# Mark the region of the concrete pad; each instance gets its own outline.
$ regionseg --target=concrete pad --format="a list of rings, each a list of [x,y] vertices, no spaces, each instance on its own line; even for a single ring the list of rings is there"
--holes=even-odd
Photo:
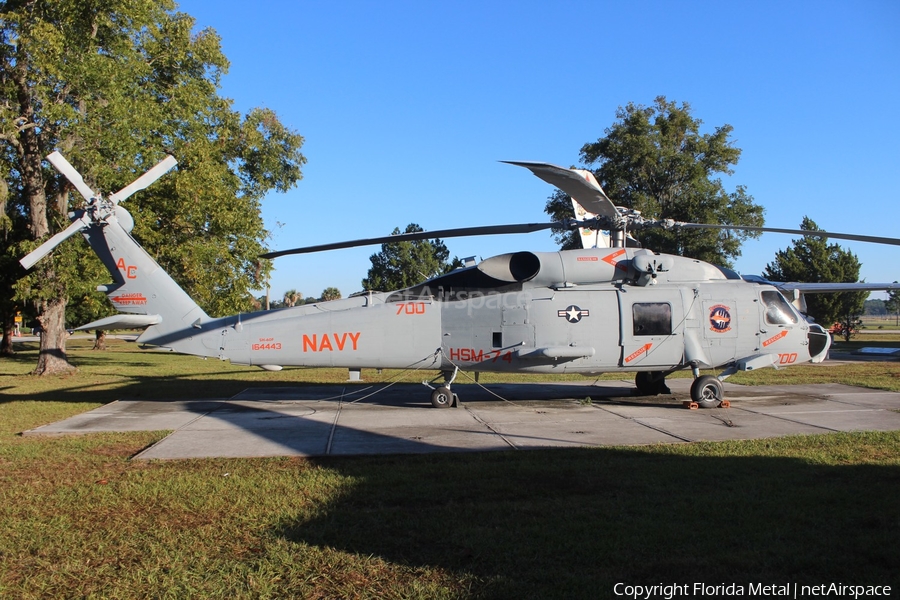
[[[333,440],[332,454],[340,455],[359,454],[416,453],[441,451],[482,450],[509,449],[503,440],[474,418],[467,410],[439,409],[420,407],[399,407],[377,406],[359,403],[343,405]]]
[[[308,402],[282,403],[237,401],[221,402],[215,409],[181,427],[166,438],[138,455],[142,459],[190,458],[209,457],[315,456],[326,454],[338,407],[332,403]]]
[[[280,404],[229,401],[221,403],[214,411],[208,411],[213,418],[198,419],[187,424],[181,429],[188,431],[211,430],[223,431],[228,430],[259,430],[290,429],[301,423],[322,424],[330,427],[338,407],[328,403],[306,402],[278,403]]]
[[[834,402],[845,403],[854,406],[866,407],[889,410],[900,411],[900,394],[875,390],[869,390],[868,393],[862,394],[858,393],[859,388],[853,388],[849,386],[840,386],[853,391],[842,391],[830,392],[824,397]]]
[[[687,410],[676,407],[663,408],[634,406],[611,406],[606,409],[641,425],[662,431],[683,441],[714,441],[739,440],[799,434],[827,433],[832,430],[817,427],[800,422],[790,422],[765,415],[743,412],[736,409]]]
[[[572,402],[566,405],[553,404],[544,406],[520,405],[512,409],[503,403],[465,407],[505,439],[511,447],[519,448],[560,447],[573,447],[604,445],[623,445],[677,442],[682,440],[654,429],[577,402]]]
[[[85,413],[71,417],[65,420],[23,432],[23,435],[89,433],[115,431],[161,431],[181,428],[216,409],[222,401],[215,400],[191,401],[116,401]]]
[[[780,419],[786,422],[809,425],[829,431],[896,430],[900,421],[900,414],[884,409],[849,405],[845,403],[826,400],[818,403],[788,406],[773,406],[753,408],[747,407],[741,410]]]
[[[296,428],[264,431],[235,431],[225,432],[217,430],[189,431],[176,431],[136,456],[137,459],[178,459],[222,457],[226,458],[288,456],[325,456],[329,431],[312,426],[298,425]]]
[[[453,385],[463,402],[461,409],[432,409],[429,400],[430,391],[417,384],[399,384],[392,386],[358,384],[246,389],[232,399],[185,401],[119,401],[66,420],[29,431],[26,435],[172,429],[173,433],[138,456],[143,459],[170,459],[212,457],[307,456],[447,452],[688,442],[692,441],[749,439],[833,431],[876,430],[900,430],[900,394],[833,384],[817,385],[744,387],[726,383],[726,397],[733,403],[730,409],[684,410],[680,403],[689,395],[690,379],[674,379],[668,382],[673,394],[655,397],[634,397],[631,381],[474,385]]]

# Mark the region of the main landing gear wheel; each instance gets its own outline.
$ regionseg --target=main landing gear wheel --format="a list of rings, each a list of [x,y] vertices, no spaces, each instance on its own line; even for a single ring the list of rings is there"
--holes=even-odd
[[[443,386],[434,390],[431,396],[431,403],[436,408],[449,408],[456,405],[458,401],[458,397],[452,393],[449,387]]]
[[[638,393],[645,396],[665,394],[671,393],[665,382],[665,376],[659,371],[654,372],[637,372],[635,378],[635,383]]]
[[[691,399],[701,408],[714,408],[719,406],[724,399],[724,387],[722,383],[718,378],[709,375],[705,375],[695,379],[691,386]]]

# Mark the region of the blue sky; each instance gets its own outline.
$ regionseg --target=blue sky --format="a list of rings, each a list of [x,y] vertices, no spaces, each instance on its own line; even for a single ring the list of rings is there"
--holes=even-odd
[[[896,183],[900,165],[900,3],[892,1],[827,2],[701,2],[391,1],[374,2],[183,0],[178,8],[196,18],[198,28],[215,28],[231,65],[220,90],[242,113],[257,105],[274,109],[285,124],[304,136],[304,179],[289,194],[270,194],[262,207],[274,250],[389,233],[414,221],[426,229],[544,221],[543,204],[554,189],[524,170],[498,160],[537,160],[572,167],[583,144],[597,140],[614,121],[617,107],[633,102],[649,105],[658,94],[690,105],[706,133],[725,123],[734,126],[733,141],[744,152],[725,188],[741,184],[765,209],[768,226],[796,228],[807,214],[824,230],[900,237],[900,198]],[[314,297],[333,285],[345,295],[359,290],[377,246],[278,259],[271,283],[273,298],[292,288]],[[445,240],[452,255],[485,257],[516,250],[555,251],[549,232],[525,235]],[[900,281],[900,248],[841,242],[859,257],[866,281]],[[745,243],[736,267],[744,273],[758,273],[792,240],[788,235],[768,234]]]

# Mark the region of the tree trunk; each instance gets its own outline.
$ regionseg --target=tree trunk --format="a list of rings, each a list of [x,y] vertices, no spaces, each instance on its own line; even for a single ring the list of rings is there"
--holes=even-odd
[[[106,337],[106,330],[95,330],[95,342],[92,349],[95,350],[106,350],[106,343],[105,345]]]
[[[41,334],[38,364],[33,373],[39,375],[54,374],[73,370],[76,368],[68,362],[65,349],[67,334],[65,327],[65,314],[66,300],[62,298],[41,302],[41,313],[38,320],[43,330]]]
[[[51,234],[47,210],[47,203],[42,170],[43,154],[39,140],[34,115],[34,102],[28,84],[28,61],[21,47],[13,75],[22,122],[18,137],[19,163],[24,190],[29,206],[29,227],[32,240],[40,240]],[[41,337],[38,363],[33,373],[42,375],[67,371],[75,369],[66,359],[65,345],[67,333],[65,329],[65,308],[67,301],[62,292],[58,298],[40,301],[38,320],[43,330]],[[65,289],[58,281],[52,266],[45,261],[40,268],[42,286],[56,286],[55,293]]]
[[[2,323],[3,330],[2,339],[0,342],[0,356],[10,356],[14,354],[13,344],[12,341],[15,324],[15,315],[13,310],[8,314],[3,314]]]

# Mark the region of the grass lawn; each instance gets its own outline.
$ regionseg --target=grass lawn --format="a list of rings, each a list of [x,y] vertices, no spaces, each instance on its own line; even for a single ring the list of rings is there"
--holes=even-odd
[[[643,447],[313,459],[216,459],[157,462],[131,461],[130,457],[165,435],[165,431],[52,438],[20,437],[17,432],[84,411],[117,398],[229,397],[247,387],[345,381],[346,370],[285,369],[277,374],[188,357],[142,351],[119,341],[106,353],[88,351],[84,340],[70,343],[71,357],[80,369],[71,375],[37,378],[26,374],[37,361],[33,349],[0,363],[0,598],[613,598],[613,584],[708,583],[770,583],[886,585],[900,586],[900,432],[820,435],[737,442],[660,445]],[[879,362],[824,367],[812,365],[740,375],[747,383],[840,381],[898,390],[900,366]],[[422,372],[403,375],[409,381],[422,380]]]

